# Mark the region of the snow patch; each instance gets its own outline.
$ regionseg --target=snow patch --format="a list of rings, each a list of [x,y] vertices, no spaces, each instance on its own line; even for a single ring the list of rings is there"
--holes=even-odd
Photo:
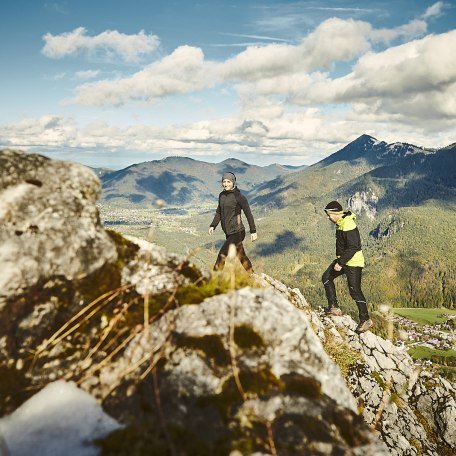
[[[107,435],[122,426],[115,420],[106,414],[92,396],[78,388],[75,383],[60,380],[49,384],[42,390],[31,398],[10,415],[0,419],[0,444],[1,454],[16,456],[53,456],[60,455],[83,456],[95,456],[100,454],[100,450],[92,442]]]

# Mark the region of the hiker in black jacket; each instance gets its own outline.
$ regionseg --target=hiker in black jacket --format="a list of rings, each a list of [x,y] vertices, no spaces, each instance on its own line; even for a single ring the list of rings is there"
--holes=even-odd
[[[249,273],[253,272],[252,265],[246,254],[242,243],[245,238],[245,228],[241,219],[241,210],[243,210],[249,224],[252,242],[256,241],[257,237],[255,224],[247,199],[241,193],[235,185],[236,178],[233,173],[228,172],[222,175],[222,185],[224,189],[220,194],[216,213],[209,229],[210,236],[220,221],[222,228],[226,236],[226,240],[219,252],[216,262],[214,266],[214,270],[219,270],[223,269],[230,245],[235,244],[237,255],[242,265]]]

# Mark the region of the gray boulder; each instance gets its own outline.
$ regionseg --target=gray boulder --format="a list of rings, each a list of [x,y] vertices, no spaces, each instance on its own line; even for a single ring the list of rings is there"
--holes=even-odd
[[[62,276],[70,280],[87,276],[107,262],[116,260],[117,254],[114,244],[100,224],[98,212],[95,204],[100,194],[100,184],[95,174],[84,166],[62,161],[56,161],[37,155],[5,150],[0,153],[0,311],[5,305],[6,300],[9,296],[16,295],[35,285],[44,278],[54,276]]]
[[[0,358],[6,359],[17,345],[31,344],[30,336],[48,323],[49,319],[55,319],[58,307],[58,298],[51,296],[39,302],[34,302],[33,296],[43,293],[43,289],[51,290],[56,285],[86,278],[105,264],[117,260],[117,253],[115,245],[101,225],[95,203],[99,196],[100,186],[97,177],[86,167],[70,163],[50,160],[42,156],[3,149],[0,153]],[[13,335],[21,330],[18,323],[27,318],[23,326],[27,327],[29,334],[18,344],[13,342]]]
[[[337,366],[327,355],[304,314],[274,289],[247,288],[206,299],[201,304],[184,306],[168,312],[158,321],[136,336],[119,359],[101,370],[97,380],[85,386],[102,401],[108,411],[132,427],[137,427],[137,401],[152,412],[141,414],[141,423],[148,422],[151,429],[165,421],[173,443],[179,451],[188,450],[199,442],[201,454],[226,454],[235,449],[247,454],[257,451],[270,452],[273,444],[279,454],[369,454],[388,454],[386,449],[357,414],[355,401],[344,381]],[[155,385],[155,395],[159,390],[161,411],[157,410],[157,401],[141,386],[140,378]],[[178,434],[184,429],[186,442],[184,448]],[[155,379],[146,374],[153,363]],[[149,452],[157,451],[158,442],[148,447]],[[123,385],[113,394],[112,385]],[[130,399],[123,392],[130,391]]]
[[[96,202],[100,192],[100,184],[93,172],[85,167],[74,163],[51,160],[42,156],[4,149],[0,154],[0,320],[0,413],[9,413],[47,382],[59,378],[74,379],[105,354],[102,346],[95,350],[91,359],[87,359],[87,348],[94,346],[103,333],[108,315],[129,313],[127,318],[118,320],[115,333],[126,332],[143,321],[141,287],[146,282],[155,284],[151,294],[158,295],[199,278],[201,274],[186,260],[170,254],[157,246],[145,248],[124,238],[120,234],[105,230],[100,222]],[[65,324],[70,331],[65,338],[65,330],[55,335]]]
[[[325,328],[325,334],[338,338],[339,343],[345,344],[347,349],[354,350],[362,356],[362,360],[350,367],[346,380],[350,390],[357,399],[365,421],[379,431],[382,439],[387,445],[391,454],[399,456],[425,454],[430,455],[451,454],[456,448],[452,437],[456,432],[456,419],[455,388],[449,383],[417,368],[408,354],[391,343],[369,331],[361,335],[354,333],[356,324],[350,316],[334,317],[322,316],[321,320]]]

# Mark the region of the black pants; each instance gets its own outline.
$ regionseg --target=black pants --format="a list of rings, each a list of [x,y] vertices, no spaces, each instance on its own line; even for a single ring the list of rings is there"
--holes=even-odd
[[[213,269],[216,271],[223,269],[225,264],[225,260],[228,255],[229,246],[232,244],[235,244],[237,256],[245,270],[249,272],[253,272],[252,265],[249,259],[246,254],[242,243],[245,238],[245,229],[240,232],[236,233],[226,236],[226,240],[220,250],[215,264]]]
[[[358,307],[360,320],[365,320],[369,319],[369,315],[365,298],[361,289],[362,267],[342,266],[342,271],[335,271],[334,266],[337,262],[335,259],[330,265],[324,273],[322,277],[322,281],[324,286],[329,307],[338,306],[336,291],[334,283],[334,279],[344,274],[346,275],[350,294],[355,301]]]

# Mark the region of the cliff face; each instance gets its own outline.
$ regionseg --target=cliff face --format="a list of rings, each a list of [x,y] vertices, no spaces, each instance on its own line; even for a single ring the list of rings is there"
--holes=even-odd
[[[375,455],[451,454],[456,449],[455,430],[456,407],[454,386],[427,373],[415,371],[411,358],[387,341],[371,333],[356,335],[351,317],[323,317],[310,308],[301,293],[263,274],[253,281],[228,270],[227,275],[205,276],[189,262],[145,241],[124,238],[101,227],[94,203],[99,189],[96,177],[84,167],[11,151],[1,151],[0,156],[0,275],[2,282],[0,294],[0,386],[2,414],[10,413],[35,393],[56,379],[72,381],[100,402],[104,410],[124,426],[97,442],[108,454],[228,454],[236,449],[243,454],[318,455],[342,454]],[[5,448],[16,448],[12,437],[0,439]],[[23,454],[33,454],[32,447]]]

